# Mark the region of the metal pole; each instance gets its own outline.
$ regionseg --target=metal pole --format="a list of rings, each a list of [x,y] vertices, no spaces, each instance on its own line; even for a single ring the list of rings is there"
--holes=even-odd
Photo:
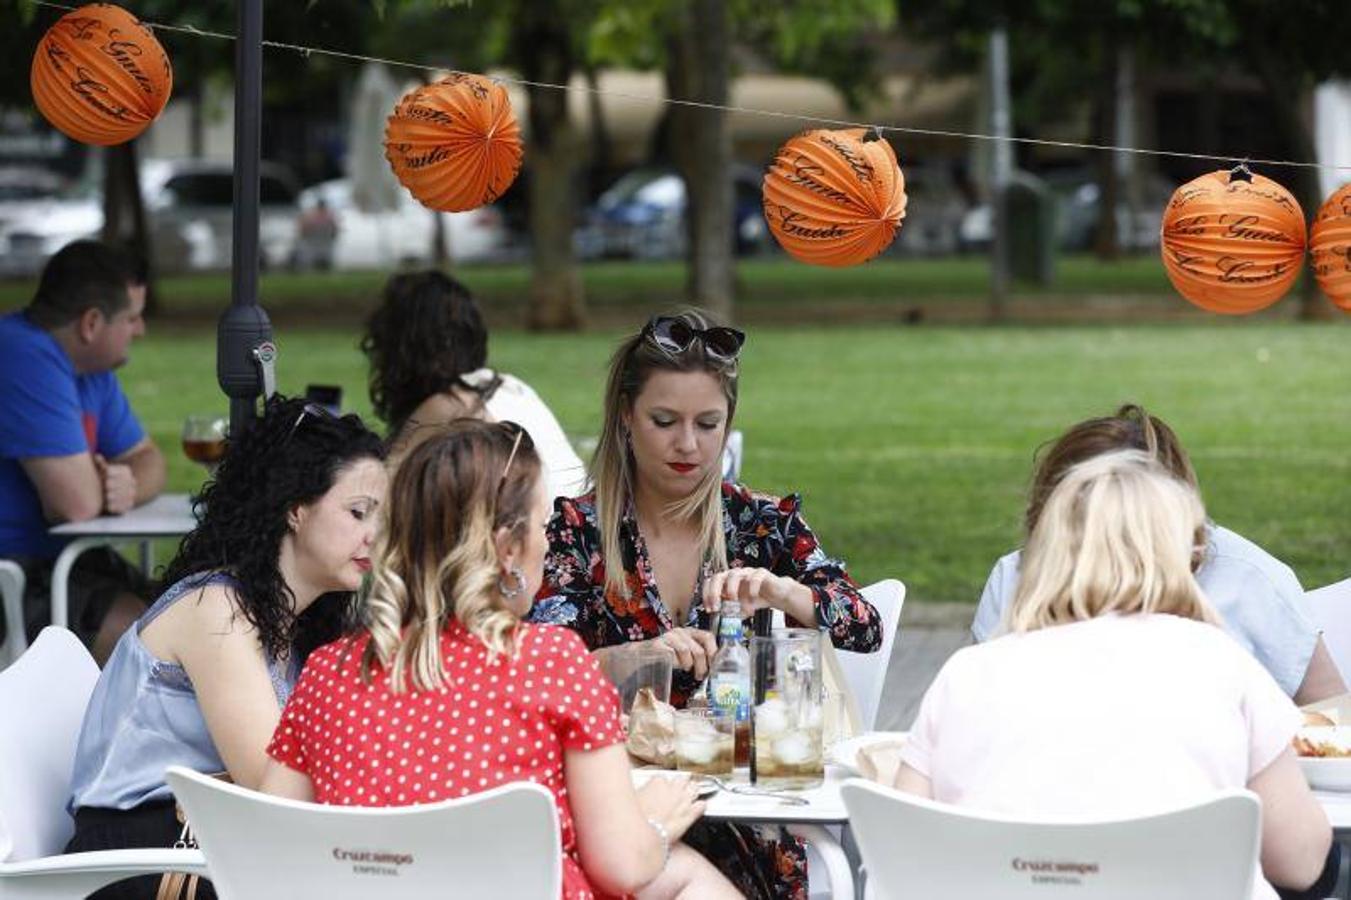
[[[993,213],[991,302],[990,313],[992,320],[999,321],[1005,318],[1009,280],[1008,235],[1009,223],[1007,199],[1007,190],[1011,179],[1013,164],[1011,137],[1011,119],[1008,74],[1008,47],[1006,30],[1001,26],[991,32],[989,38],[989,83],[991,106],[991,133],[999,139],[994,141],[992,159]]]
[[[259,245],[259,169],[261,118],[262,0],[238,0],[235,78],[235,117],[232,255],[232,303],[218,322],[217,371],[219,385],[230,399],[231,437],[242,436],[255,420],[259,393],[269,393],[272,386],[272,363],[275,358],[271,327],[265,311],[258,305]]]

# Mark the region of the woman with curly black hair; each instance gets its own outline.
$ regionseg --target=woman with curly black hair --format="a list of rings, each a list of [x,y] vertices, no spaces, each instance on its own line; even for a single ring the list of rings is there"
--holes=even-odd
[[[334,417],[319,406],[299,400],[274,399],[260,422],[232,447],[197,502],[200,525],[186,537],[164,575],[162,595],[120,639],[91,697],[77,748],[70,803],[77,827],[68,851],[171,846],[181,830],[163,771],[173,763],[207,773],[225,771],[237,783],[257,788],[266,766],[265,748],[309,650],[335,639],[355,623],[354,596],[370,566],[378,509],[386,491],[383,442],[355,416]],[[158,878],[142,878],[117,884],[94,895],[98,898],[154,898]]]
[[[519,423],[528,431],[544,465],[549,498],[580,494],[586,478],[585,468],[550,409],[529,385],[512,375],[487,367],[487,331],[474,297],[464,285],[436,270],[394,275],[388,280],[379,306],[370,317],[360,346],[370,361],[369,389],[374,411],[388,424],[393,454],[401,458],[437,426],[462,417]]]

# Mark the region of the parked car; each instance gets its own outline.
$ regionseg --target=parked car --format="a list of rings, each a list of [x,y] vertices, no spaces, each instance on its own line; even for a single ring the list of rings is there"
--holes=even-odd
[[[906,212],[896,237],[886,252],[891,255],[928,257],[950,255],[958,250],[958,231],[966,209],[965,200],[952,175],[946,168],[922,164],[903,166],[907,199]]]
[[[141,163],[140,183],[149,221],[151,251],[156,269],[163,272],[229,268],[232,260],[233,173],[230,163],[200,160],[150,160]],[[24,203],[18,215],[0,222],[0,275],[31,275],[37,273],[52,254],[73,240],[97,236],[103,227],[102,195],[96,183],[86,182],[67,192]],[[293,258],[298,226],[297,188],[286,168],[265,161],[260,168],[260,262],[266,269],[286,266]]]
[[[432,258],[433,213],[415,200],[407,191],[399,188],[397,209],[372,213],[358,209],[353,200],[352,182],[345,178],[319,183],[302,191],[299,198],[300,218],[299,236],[293,261],[298,268],[377,269],[430,265]],[[511,243],[501,213],[491,205],[460,213],[441,213],[450,261],[457,263],[504,259]]]
[[[586,212],[583,224],[575,233],[575,250],[581,258],[620,257],[643,259],[676,259],[684,257],[688,240],[685,220],[686,192],[684,180],[674,170],[663,168],[643,168],[627,173],[601,194],[596,203]],[[733,169],[733,203],[735,251],[742,255],[757,252],[768,247],[770,240],[762,212],[761,193],[762,172],[752,167],[736,165]]]
[[[1056,241],[1060,250],[1083,251],[1093,248],[1098,226],[1100,203],[1100,189],[1091,172],[1078,168],[1049,173],[1042,178],[1056,200]],[[1173,186],[1161,176],[1153,175],[1142,179],[1139,203],[1133,214],[1124,199],[1117,203],[1116,224],[1123,245],[1135,248],[1156,248],[1159,243],[1163,210],[1172,194]],[[959,230],[962,248],[972,250],[988,249],[993,236],[993,210],[990,204],[982,203],[970,209],[963,218]]]

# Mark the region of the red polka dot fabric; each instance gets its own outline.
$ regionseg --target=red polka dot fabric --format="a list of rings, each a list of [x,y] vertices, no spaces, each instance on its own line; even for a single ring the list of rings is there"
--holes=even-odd
[[[574,632],[555,626],[521,625],[518,657],[489,660],[487,647],[456,621],[440,637],[447,679],[439,690],[391,693],[386,672],[377,668],[371,684],[362,684],[358,665],[369,638],[365,635],[327,645],[310,655],[267,751],[274,759],[310,777],[318,803],[379,807],[431,803],[468,795],[514,781],[533,781],[553,791],[559,815],[564,863],[564,899],[577,900],[594,896],[578,863],[576,841],[563,770],[564,750],[594,750],[624,741],[617,692]]]

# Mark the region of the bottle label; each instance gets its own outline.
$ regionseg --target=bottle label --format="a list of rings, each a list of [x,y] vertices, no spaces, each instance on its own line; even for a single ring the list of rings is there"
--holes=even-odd
[[[714,682],[711,692],[711,698],[714,705],[734,716],[735,720],[740,722],[749,720],[750,708],[749,691],[744,689],[737,681],[729,679],[721,679]]]

